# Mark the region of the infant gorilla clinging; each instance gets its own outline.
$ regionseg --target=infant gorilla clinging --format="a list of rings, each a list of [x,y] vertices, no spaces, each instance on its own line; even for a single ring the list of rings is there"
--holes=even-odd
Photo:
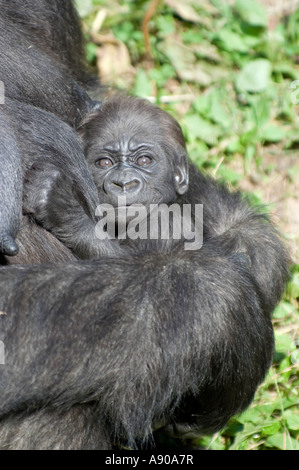
[[[126,205],[141,204],[148,208],[152,204],[169,204],[188,205],[192,208],[191,215],[194,228],[195,206],[202,204],[204,213],[203,222],[203,246],[212,250],[213,255],[228,256],[248,268],[263,296],[262,303],[275,305],[280,296],[287,270],[288,257],[276,231],[265,214],[257,213],[238,192],[233,194],[223,185],[205,176],[188,161],[184,137],[178,123],[170,115],[146,100],[134,97],[116,96],[103,102],[102,107],[87,114],[78,129],[87,163],[98,193],[99,203],[117,206],[119,195],[126,195]],[[84,259],[91,258],[131,256],[133,249],[141,253],[173,250],[178,243],[171,236],[169,240],[140,240],[125,244],[120,240],[101,240],[96,237],[97,218],[91,216],[91,211],[85,208],[95,205],[94,199],[83,201],[66,171],[62,172],[45,160],[39,159],[37,171],[30,171],[25,200],[27,208],[39,223],[68,247],[78,257]],[[272,294],[269,286],[272,282],[279,287]],[[272,266],[276,274],[272,277]],[[186,245],[179,244],[179,249]]]
[[[202,175],[188,160],[184,137],[178,123],[166,112],[146,100],[134,97],[116,96],[104,101],[101,108],[94,110],[85,116],[78,129],[82,141],[84,154],[92,177],[98,192],[99,203],[117,207],[119,196],[125,196],[126,206],[142,204],[148,211],[151,204],[189,204],[192,208],[192,229],[197,226],[194,219],[196,205],[204,204],[204,239],[225,231],[231,217],[238,217],[244,211],[253,211],[237,194],[231,194],[225,187]],[[60,172],[51,162],[42,160],[34,167],[38,170],[30,173],[25,200],[27,209],[43,227],[51,232],[80,258],[96,258],[104,255],[123,256],[125,252],[119,243],[99,240],[95,235],[96,217],[92,219],[74,191],[70,174]],[[249,252],[254,252],[253,247],[249,251],[240,238],[237,243],[235,256],[242,262],[251,264]],[[215,217],[215,210],[220,203],[221,215]],[[166,243],[154,245],[160,249],[166,249]],[[89,201],[86,193],[88,207],[94,205],[94,199]],[[142,243],[142,249],[149,245]]]
[[[148,209],[150,204],[172,203],[179,201],[188,188],[188,163],[184,138],[179,125],[170,115],[145,100],[132,97],[121,97],[117,96],[104,102],[102,108],[87,115],[78,130],[82,138],[85,156],[93,179],[98,190],[100,204],[109,204],[116,207],[120,196],[125,196],[127,206],[142,204]],[[29,176],[26,205],[41,225],[50,231],[77,255],[82,258],[97,257],[107,253],[108,242],[104,244],[95,237],[94,224],[75,199],[71,191],[71,184],[67,177],[59,173],[55,167],[45,162],[35,166],[39,171],[32,172]],[[117,255],[121,253],[115,244],[109,244],[110,248]]]

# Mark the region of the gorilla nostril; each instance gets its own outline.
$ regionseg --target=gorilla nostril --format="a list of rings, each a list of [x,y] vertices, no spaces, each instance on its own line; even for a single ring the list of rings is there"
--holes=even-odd
[[[139,181],[135,179],[136,180],[133,180],[127,183],[125,183],[125,188],[127,189],[131,189],[139,185],[140,183]]]
[[[130,190],[136,188],[140,185],[140,181],[137,179],[135,179],[131,181],[112,181],[110,184],[111,188],[120,191],[120,190],[125,191]]]
[[[118,190],[122,189],[123,185],[123,184],[116,182],[111,182],[111,184],[110,184],[113,189],[117,189]]]

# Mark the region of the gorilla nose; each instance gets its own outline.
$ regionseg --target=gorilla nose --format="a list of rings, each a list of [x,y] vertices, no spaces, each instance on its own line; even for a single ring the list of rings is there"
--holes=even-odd
[[[108,185],[108,189],[111,193],[121,195],[121,194],[132,193],[138,193],[141,188],[141,181],[137,178],[133,177],[135,178],[115,179],[110,181]]]

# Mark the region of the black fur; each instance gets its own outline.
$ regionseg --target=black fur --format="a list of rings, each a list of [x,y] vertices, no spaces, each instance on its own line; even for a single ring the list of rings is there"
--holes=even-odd
[[[47,0],[28,2],[17,0],[0,0],[0,46],[1,78],[5,86],[5,96],[43,109],[53,113],[65,121],[74,126],[80,122],[88,108],[90,101],[82,84],[88,80],[85,76],[89,73],[84,66],[84,59],[82,35],[77,17],[71,1]]]
[[[137,101],[127,121],[123,121],[126,99],[113,104],[114,114],[94,112],[83,120],[81,131],[85,153],[93,181],[85,166],[80,143],[71,128],[65,123],[59,140],[57,126],[60,121],[47,112],[52,110],[45,105],[40,115],[28,111],[29,120],[21,119],[19,132],[10,116],[9,106],[5,111],[8,138],[15,142],[13,162],[17,169],[22,158],[22,178],[26,170],[25,207],[43,223],[50,220],[52,234],[35,224],[31,216],[22,220],[19,236],[21,262],[36,263],[53,262],[42,266],[3,266],[0,270],[0,336],[5,352],[5,364],[0,364],[0,449],[106,449],[121,443],[134,446],[136,442],[145,443],[157,427],[213,432],[222,428],[230,417],[246,408],[271,364],[273,349],[273,333],[270,314],[282,294],[287,276],[288,257],[278,235],[266,216],[253,210],[239,193],[230,193],[225,187],[206,177],[189,164],[189,176],[183,139],[178,125],[164,114]],[[141,194],[138,184],[142,169],[134,173],[127,189],[132,188],[135,199],[147,203],[156,199],[160,186],[168,201],[204,205],[204,235],[202,249],[195,251],[185,251],[184,240],[138,240],[125,245],[107,240],[105,257],[90,232],[96,224],[91,210],[102,192],[103,180],[92,166],[97,149],[101,150],[101,136],[111,135],[113,168],[122,179],[120,159],[133,131],[148,144],[154,142],[159,148],[157,163],[162,172],[151,172]],[[30,169],[31,156],[23,160],[29,141],[34,161],[41,157],[35,169]],[[86,256],[102,256],[97,260],[74,260],[82,253]],[[111,179],[114,191],[127,182]],[[35,63],[26,53],[26,68]],[[69,165],[72,155],[77,161],[74,169]],[[116,194],[108,190],[111,203]],[[53,235],[58,235],[69,248],[56,239]],[[24,151],[20,138],[25,134]],[[139,119],[149,112],[149,120]],[[44,170],[47,176],[44,186],[42,177]],[[14,207],[14,201],[9,197],[7,203]],[[25,97],[31,92],[26,83]],[[18,257],[2,261],[12,263]],[[49,53],[47,65],[53,59]],[[77,243],[82,244],[77,254]]]
[[[176,202],[182,204],[182,196],[188,188],[188,160],[183,136],[179,125],[170,115],[146,101],[137,98],[117,96],[105,101],[100,109],[87,114],[79,129],[85,155],[89,169],[98,193],[98,199],[101,204],[117,205],[118,196],[125,195],[127,199],[127,204],[142,204],[148,209],[150,204],[169,203]],[[51,232],[81,258],[93,258],[112,253],[121,254],[116,244],[105,240],[104,244],[95,238],[95,219],[93,223],[72,196],[67,173],[61,176],[53,166],[41,165],[40,172],[29,174],[29,188],[33,188],[26,196],[27,202],[39,223]],[[104,169],[99,166],[98,159],[114,159],[114,168]],[[144,156],[152,159],[152,164],[141,166],[136,163],[136,159]],[[129,149],[133,147],[138,147],[137,151]]]
[[[165,203],[190,204],[193,209],[196,204],[203,204],[204,212],[204,241],[212,239],[218,254],[235,256],[237,261],[248,267],[255,278],[257,289],[262,289],[262,299],[270,313],[280,296],[280,287],[285,267],[283,247],[279,250],[280,245],[275,230],[264,215],[255,212],[239,193],[232,194],[225,187],[205,177],[188,161],[183,134],[177,122],[169,115],[157,107],[142,99],[118,96],[104,102],[101,109],[89,114],[79,128],[88,165],[97,189],[100,203],[109,203],[115,207],[119,193],[126,195],[130,204],[142,204],[148,207],[150,203]],[[103,253],[103,245],[94,236],[96,219],[93,223],[72,196],[67,179],[56,172],[54,178],[41,167],[40,173],[29,176],[34,192],[34,200],[31,204],[39,222],[72,250],[75,255],[84,258],[100,257],[104,254],[112,254],[117,248],[106,240],[107,251]],[[141,148],[141,155],[147,155],[153,159],[154,165],[146,165],[145,169],[136,165],[136,152],[128,149],[136,141]],[[142,179],[141,191],[137,185],[126,191],[125,188],[110,189],[107,182],[113,181],[118,182]],[[108,158],[114,161],[112,167],[104,170],[97,164],[98,158]],[[42,205],[39,204],[39,194],[45,195],[44,181],[52,181],[51,189],[47,193]],[[140,241],[143,251],[148,242]],[[164,245],[161,240],[160,249],[164,250]],[[269,252],[265,259],[265,246]],[[180,178],[180,184],[176,182],[176,176]],[[275,292],[279,293],[277,298]]]
[[[270,365],[273,351],[273,334],[269,312],[281,294],[287,273],[285,252],[268,222],[248,209],[239,206],[239,215],[226,211],[226,227],[218,225],[219,233],[206,239],[201,251],[185,252],[182,246],[168,242],[166,252],[161,252],[159,242],[151,242],[151,251],[139,252],[125,259],[106,259],[40,267],[4,267],[0,270],[1,326],[0,340],[5,343],[5,364],[1,366],[0,444],[2,448],[107,448],[120,440],[131,443],[148,438],[158,423],[187,425],[204,432],[213,432],[224,426],[229,417],[247,407]],[[246,268],[234,255],[238,249],[252,249],[252,238],[243,241],[242,226],[254,237],[254,257],[251,269]],[[214,183],[201,179],[209,188],[205,195],[220,200],[221,191]],[[232,225],[228,221],[232,214],[234,220]],[[233,196],[231,202],[237,204]]]
[[[19,228],[21,208],[20,196],[23,184],[20,160],[28,160],[27,153],[30,144],[26,142],[26,138],[18,128],[18,123],[27,108],[21,108],[21,117],[17,111],[12,115],[7,102],[13,100],[25,105],[29,105],[49,112],[75,128],[83,118],[95,105],[86,92],[94,83],[85,65],[82,34],[79,21],[71,0],[34,0],[30,2],[15,0],[0,0],[0,58],[1,68],[0,79],[4,85],[4,104],[0,104],[1,142],[0,155],[3,169],[0,187],[0,252],[14,256],[18,250],[14,240]],[[37,146],[43,138],[37,125],[34,130]],[[18,142],[23,142],[25,152],[18,149]],[[60,139],[59,133],[52,138]],[[61,132],[65,124],[61,123]],[[15,188],[14,195],[11,188]]]
[[[0,177],[0,196],[1,200],[0,207],[0,252],[9,255],[15,255],[18,251],[18,247],[14,240],[19,229],[19,223],[21,215],[22,199],[22,186],[18,183],[22,181],[21,162],[21,156],[17,146],[14,132],[10,125],[9,118],[0,111],[0,155],[5,158],[1,158]]]
[[[108,256],[98,260],[31,267],[3,267],[0,271],[0,339],[5,345],[5,365],[1,366],[0,447],[11,449],[71,449],[107,449],[120,442],[130,444],[146,441],[161,423],[168,428],[213,432],[224,426],[228,419],[248,406],[258,385],[263,379],[271,363],[273,350],[273,333],[270,314],[282,293],[287,275],[287,256],[275,230],[265,216],[258,214],[246,204],[238,193],[232,194],[224,187],[205,177],[191,166],[189,188],[183,197],[185,203],[204,203],[204,244],[199,251],[185,251],[183,241],[140,241],[133,245],[136,252],[115,260]]]
[[[81,83],[84,83],[90,79],[90,73],[86,66],[84,46],[84,41],[80,23],[77,13],[71,1],[67,0],[30,0],[30,2],[17,0],[0,0],[1,16],[5,24],[12,25],[13,29],[21,32],[23,38],[24,38],[55,61],[58,67],[63,68],[74,78]],[[3,41],[10,39],[9,32],[2,31]]]

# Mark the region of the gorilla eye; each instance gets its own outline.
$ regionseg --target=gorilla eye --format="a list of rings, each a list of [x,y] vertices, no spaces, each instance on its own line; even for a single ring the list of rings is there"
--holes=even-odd
[[[103,158],[99,159],[94,163],[98,166],[102,168],[108,168],[112,166],[113,166],[113,161],[108,158]]]
[[[151,157],[147,156],[143,156],[139,157],[136,161],[136,163],[140,166],[145,166],[151,163],[152,160]]]

